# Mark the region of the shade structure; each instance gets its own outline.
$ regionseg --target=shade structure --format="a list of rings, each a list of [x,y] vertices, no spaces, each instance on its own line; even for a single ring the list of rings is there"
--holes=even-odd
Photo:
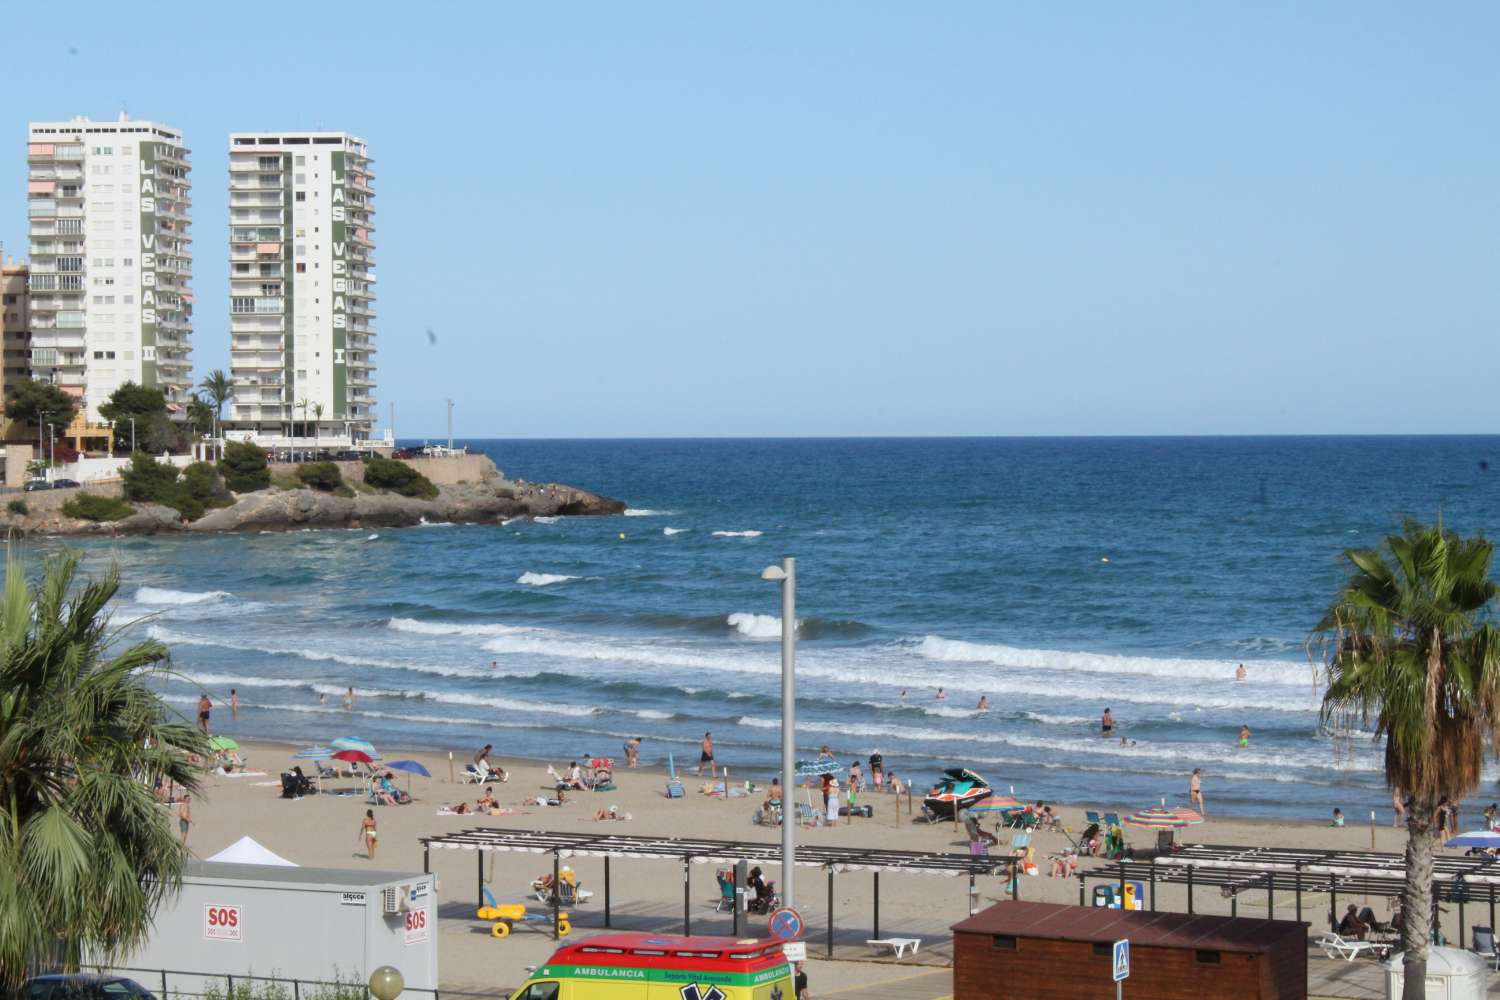
[[[1205,821],[1200,814],[1190,809],[1157,806],[1145,809],[1128,815],[1123,818],[1124,823],[1135,826],[1162,829],[1176,829],[1199,824]]]
[[[1021,802],[1012,795],[991,795],[968,807],[968,811],[974,813],[983,813],[1011,811],[1023,807]]]
[[[341,750],[331,755],[333,759],[354,763],[372,764],[373,762],[369,755],[359,750]]]
[[[407,772],[425,777],[431,777],[429,770],[417,760],[403,760],[386,762],[384,766],[389,769]]]
[[[361,739],[350,737],[340,737],[330,741],[329,746],[336,750],[351,750],[363,753],[373,761],[382,759],[371,743]]]
[[[293,759],[300,760],[319,761],[331,759],[335,751],[327,747],[315,746],[303,749],[292,755]]]
[[[216,751],[235,750],[239,748],[239,744],[234,740],[226,736],[212,736],[209,741],[210,748]]]
[[[1500,848],[1500,832],[1489,830],[1477,830],[1463,833],[1445,842],[1444,847],[1463,847]]]
[[[295,863],[276,855],[249,836],[245,836],[218,853],[206,859],[210,862],[298,867]]]

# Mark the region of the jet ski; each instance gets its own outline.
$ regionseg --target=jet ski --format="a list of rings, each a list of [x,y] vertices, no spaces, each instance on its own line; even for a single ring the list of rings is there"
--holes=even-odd
[[[951,820],[960,811],[991,795],[993,790],[985,779],[969,769],[960,767],[946,769],[934,788],[923,800],[923,812],[930,820]]]

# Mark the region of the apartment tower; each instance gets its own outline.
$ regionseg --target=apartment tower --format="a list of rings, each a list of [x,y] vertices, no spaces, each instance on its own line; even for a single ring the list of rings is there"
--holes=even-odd
[[[30,377],[30,349],[28,276],[29,270],[26,263],[6,258],[0,251],[0,334],[3,338],[0,357],[3,363],[0,373],[0,399],[8,400],[11,389],[18,382]],[[25,431],[24,427],[13,427],[11,422],[0,409],[0,428],[4,429],[3,439],[10,440],[16,431]]]
[[[230,319],[233,396],[230,436],[256,440],[271,448],[316,440],[326,447],[351,446],[369,439],[375,416],[373,221],[372,166],[364,140],[344,132],[255,132],[230,136]]]
[[[30,123],[28,153],[28,203],[30,246],[30,365],[35,378],[49,380],[83,402],[70,434],[76,437],[104,436],[97,408],[125,381],[161,389],[174,411],[184,406],[191,389],[190,350],[192,302],[189,221],[189,153],[178,130],[156,122],[133,120],[122,114],[117,122],[98,122],[80,117],[70,121]]]

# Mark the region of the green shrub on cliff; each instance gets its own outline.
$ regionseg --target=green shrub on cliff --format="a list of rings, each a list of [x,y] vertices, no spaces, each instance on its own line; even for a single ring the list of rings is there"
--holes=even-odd
[[[7,507],[8,511],[13,515],[20,516],[25,516],[29,514],[29,508],[26,502],[21,499],[13,499],[8,502]]]
[[[423,499],[435,499],[439,494],[437,487],[423,475],[404,462],[374,456],[365,458],[365,483],[378,489],[391,491],[404,496]]]
[[[67,517],[100,522],[109,522],[121,520],[135,513],[135,508],[119,498],[95,494],[82,493],[70,498],[62,504],[62,513]]]
[[[297,475],[302,483],[314,489],[326,492],[333,492],[343,485],[343,480],[338,466],[332,462],[325,461],[301,464],[297,470]]]
[[[264,450],[249,442],[230,442],[225,445],[223,458],[219,461],[219,469],[224,477],[228,489],[236,493],[251,492],[267,488],[270,484],[270,476],[267,466],[267,454]]]
[[[208,508],[226,506],[232,502],[213,465],[206,462],[196,462],[179,471],[175,466],[154,460],[147,454],[138,452],[132,456],[130,464],[121,471],[127,500],[165,505],[174,509],[187,520],[194,521],[202,516]]]

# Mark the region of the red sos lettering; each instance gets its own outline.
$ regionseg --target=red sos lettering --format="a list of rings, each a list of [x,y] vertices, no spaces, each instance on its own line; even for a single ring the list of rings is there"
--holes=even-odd
[[[410,911],[406,914],[405,921],[405,926],[407,931],[414,931],[424,929],[426,925],[426,910],[420,910],[418,911]]]
[[[238,910],[220,907],[209,909],[209,926],[233,928],[238,926]]]

